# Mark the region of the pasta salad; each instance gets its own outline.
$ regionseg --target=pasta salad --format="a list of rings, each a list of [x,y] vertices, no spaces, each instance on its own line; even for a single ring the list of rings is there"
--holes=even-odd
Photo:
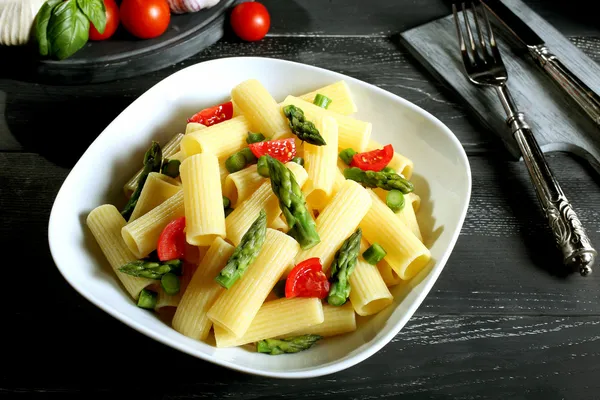
[[[356,331],[356,316],[374,315],[392,304],[393,298],[389,288],[417,275],[431,260],[415,215],[421,202],[412,185],[413,162],[390,146],[371,140],[372,123],[352,117],[357,110],[347,83],[339,81],[300,96],[288,96],[279,104],[259,81],[250,78],[231,89],[231,100],[202,110],[188,118],[185,133],[178,134],[162,146],[153,140],[136,174],[123,186],[127,204],[119,210],[114,204],[103,204],[90,211],[86,223],[121,283],[139,307],[152,310],[174,309],[171,326],[183,335],[201,341],[214,340],[217,347],[252,345],[257,352],[273,355],[298,352],[310,348],[322,338]]]

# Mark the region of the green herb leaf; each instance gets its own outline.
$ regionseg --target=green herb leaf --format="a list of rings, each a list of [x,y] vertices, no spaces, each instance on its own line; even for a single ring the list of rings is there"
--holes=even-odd
[[[99,33],[103,34],[105,29],[106,23],[106,11],[103,0],[77,0],[77,4],[81,10],[84,14],[95,27]]]
[[[52,10],[59,4],[63,1],[61,0],[49,0],[43,4],[38,13],[36,17],[35,26],[34,25],[36,39],[38,43],[39,47],[40,54],[45,56],[51,53],[50,45],[47,39],[47,30],[49,21],[52,14]]]
[[[51,54],[60,60],[66,59],[84,46],[88,40],[89,36],[89,21],[77,5],[76,0],[67,0],[54,8],[48,24],[48,28],[47,35],[49,43],[49,49],[51,49]]]

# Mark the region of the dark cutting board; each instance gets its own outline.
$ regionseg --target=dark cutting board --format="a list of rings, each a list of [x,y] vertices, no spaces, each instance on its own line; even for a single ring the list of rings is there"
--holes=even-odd
[[[18,70],[8,71],[0,71],[12,77],[29,81],[60,85],[97,83],[132,77],[164,68],[184,60],[216,42],[224,35],[228,13],[235,4],[250,0],[221,0],[216,6],[196,12],[178,15],[172,14],[168,29],[164,34],[156,38],[144,40],[133,37],[121,25],[113,37],[104,41],[90,41],[81,49],[69,58],[61,61],[41,58],[37,53],[35,44],[19,48],[0,48],[0,59],[7,60],[17,56],[20,60]]]
[[[526,116],[543,151],[567,151],[585,158],[600,173],[600,131],[577,106],[511,39],[498,25],[494,23],[501,53],[509,75],[508,86],[519,108]],[[454,92],[485,127],[499,136],[514,159],[520,159],[519,150],[504,121],[505,115],[494,89],[478,87],[469,82],[465,76],[458,46],[456,28],[451,15],[401,33],[401,42],[433,75]],[[583,81],[593,90],[600,94],[600,67],[546,21],[519,0],[502,0],[544,40],[550,49]]]

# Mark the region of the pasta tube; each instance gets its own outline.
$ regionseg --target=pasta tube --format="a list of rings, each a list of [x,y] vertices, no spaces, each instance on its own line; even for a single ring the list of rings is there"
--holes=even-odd
[[[116,275],[132,298],[137,299],[141,290],[153,284],[154,280],[136,277],[117,271],[120,267],[130,262],[139,259],[130,250],[124,241],[121,235],[121,230],[126,224],[125,220],[117,209],[112,205],[107,204],[97,207],[87,215],[86,223]]]
[[[218,274],[234,251],[234,247],[229,244],[219,237],[216,237],[193,276],[182,298],[174,316],[172,323],[173,328],[184,335],[199,340],[206,340],[213,322],[207,316],[208,311],[218,297],[225,289],[215,282],[214,277]]]
[[[349,115],[354,113],[358,110],[352,98],[352,97],[349,87],[345,81],[342,80],[326,86],[300,96],[301,99],[309,103],[313,103],[316,95],[320,94],[331,99],[332,101],[328,107],[327,110],[344,115]]]
[[[306,185],[307,201],[317,209],[322,209],[330,198],[332,194],[337,173],[339,172],[337,168],[338,148],[338,130],[336,121],[333,117],[325,116],[316,120],[315,126],[321,134],[327,145],[323,146],[318,146],[306,143],[304,149],[305,166],[308,176]]]
[[[232,89],[231,96],[236,105],[247,119],[253,131],[262,133],[270,139],[277,139],[292,134],[280,107],[264,86],[257,79],[249,79],[239,84]]]
[[[384,258],[387,262],[402,279],[406,280],[411,278],[427,265],[431,257],[430,252],[408,228],[395,215],[392,211],[374,192],[368,191],[372,201],[372,205],[360,224],[363,231],[363,236],[371,243],[377,242],[384,248],[387,254]]]
[[[181,165],[180,171],[183,187],[186,223],[186,238],[188,243],[200,246],[210,245],[217,236],[225,238],[225,219],[219,172],[218,158],[212,154],[202,153],[186,158]]]
[[[166,225],[174,219],[184,216],[184,198],[183,191],[180,191],[147,213],[122,228],[122,236],[125,242],[134,255],[139,259],[146,257],[149,253],[156,249],[159,236]]]
[[[182,189],[180,182],[161,173],[151,172],[146,179],[145,183],[139,197],[135,207],[130,217],[129,222],[133,221],[139,217],[145,214],[175,194]]]
[[[201,130],[195,131],[185,135],[181,141],[181,151],[186,158],[192,155],[200,153],[209,153],[214,155],[221,160],[226,158],[247,145],[246,141],[247,133],[250,129],[249,123],[245,116],[240,116],[224,121]]]
[[[257,257],[244,274],[232,287],[223,293],[209,310],[208,315],[215,325],[218,325],[239,338],[245,334],[265,299],[285,270],[291,266],[294,258],[299,249],[298,243],[292,238],[283,233],[268,228],[265,241]]]
[[[216,325],[214,330],[217,347],[228,347],[237,346],[279,336],[284,335],[295,330],[304,329],[323,323],[324,319],[323,306],[318,298],[284,298],[264,303],[256,315],[245,334],[239,337],[224,329]]]
[[[309,258],[316,257],[320,257],[321,262],[325,271],[327,271],[331,263],[336,252],[344,241],[354,232],[365,215],[371,207],[371,200],[368,191],[359,184],[350,180],[346,180],[339,191],[319,215],[316,220],[317,232],[321,240],[319,244],[309,249],[300,251],[296,257],[296,264]]]

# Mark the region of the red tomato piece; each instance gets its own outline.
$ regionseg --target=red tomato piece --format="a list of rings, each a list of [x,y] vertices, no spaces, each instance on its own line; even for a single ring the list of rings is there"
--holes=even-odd
[[[243,40],[248,41],[256,41],[262,39],[268,33],[270,26],[270,15],[267,9],[263,4],[256,2],[245,2],[234,7],[231,14],[230,21],[233,30],[236,35]]]
[[[287,139],[283,139],[259,142],[250,144],[249,147],[252,153],[258,158],[264,155],[268,155],[278,160],[284,164],[294,158],[296,154],[296,146],[294,138],[289,138]]]
[[[233,105],[231,101],[225,103],[204,109],[195,114],[187,120],[188,123],[193,122],[202,124],[208,127],[209,126],[231,119],[233,115]]]
[[[169,26],[171,13],[167,0],[123,0],[120,7],[120,16],[123,26],[134,36],[141,39],[148,39],[157,37],[163,34]]]
[[[90,23],[89,39],[95,41],[99,41],[104,40],[110,38],[114,34],[118,27],[120,22],[119,12],[119,8],[115,1],[116,0],[104,0],[104,4],[106,12],[106,23],[105,28],[103,33],[101,33],[96,29],[94,25]]]
[[[326,275],[323,271],[319,257],[314,257],[303,261],[296,265],[287,277],[285,291],[285,298],[302,297],[315,297],[323,300],[329,294],[330,285]]]
[[[383,148],[361,153],[356,153],[353,158],[350,164],[351,167],[357,167],[365,171],[369,170],[374,171],[380,171],[387,166],[393,157],[395,151],[390,143]]]
[[[170,222],[165,227],[159,237],[157,245],[157,254],[160,261],[167,261],[175,259],[183,259],[186,255],[185,222],[185,217],[180,217]]]

